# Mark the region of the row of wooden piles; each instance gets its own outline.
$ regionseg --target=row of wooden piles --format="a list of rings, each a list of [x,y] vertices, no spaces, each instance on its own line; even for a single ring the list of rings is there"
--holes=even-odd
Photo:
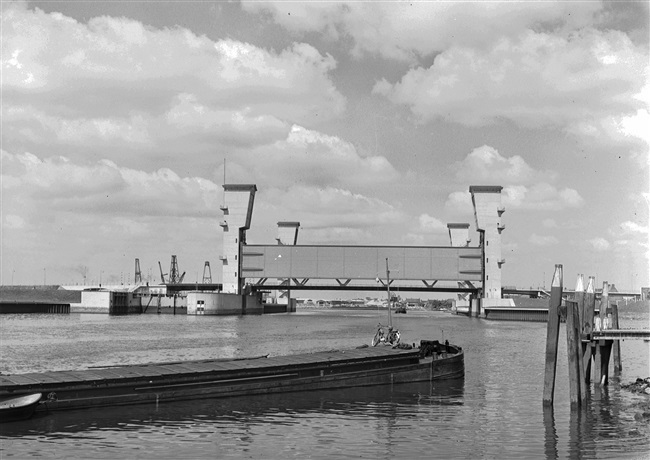
[[[563,306],[563,265],[556,265],[552,283],[548,314],[544,390],[543,399],[544,405],[552,405],[554,398],[560,321],[561,317],[566,318],[568,369],[571,408],[575,409],[584,405],[593,373],[593,385],[604,385],[608,383],[610,358],[613,352],[614,372],[622,370],[619,340],[593,340],[592,335],[594,330],[609,329],[618,329],[618,308],[615,303],[609,304],[609,283],[604,281],[597,315],[596,306],[595,277],[589,276],[587,288],[584,287],[584,276],[579,274],[572,300],[567,298]]]

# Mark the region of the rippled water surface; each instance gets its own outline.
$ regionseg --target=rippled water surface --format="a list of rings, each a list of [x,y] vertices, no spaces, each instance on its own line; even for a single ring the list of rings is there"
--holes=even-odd
[[[650,458],[650,426],[633,418],[643,397],[623,390],[619,385],[649,375],[650,343],[632,339],[622,342],[623,373],[602,390],[592,387],[587,408],[572,414],[568,406],[568,384],[565,331],[561,330],[555,408],[545,411],[542,402],[546,324],[478,320],[437,312],[410,312],[395,318],[395,323],[408,343],[426,339],[446,339],[465,348],[466,378],[444,382],[221,399],[40,414],[27,421],[0,425],[0,458],[60,458],[64,459],[171,458],[371,458],[375,459],[468,458]],[[284,354],[352,347],[368,343],[384,314],[372,311],[314,310],[288,314],[235,317],[149,315],[116,317],[85,314],[57,315],[0,315],[0,370],[4,373],[74,369],[119,364]],[[648,328],[649,311],[621,311],[621,327]]]

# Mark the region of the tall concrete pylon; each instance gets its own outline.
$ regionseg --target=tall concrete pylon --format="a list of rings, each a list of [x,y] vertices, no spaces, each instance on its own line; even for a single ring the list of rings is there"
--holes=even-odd
[[[501,233],[505,228],[501,221],[501,217],[505,210],[501,203],[501,193],[503,186],[470,186],[477,230],[481,236],[481,240],[484,250],[484,258],[483,262],[484,270],[483,288],[482,299],[501,299],[501,265],[506,262],[502,257]],[[484,302],[486,306],[493,302]],[[500,303],[494,301],[495,305]]]
[[[278,230],[278,237],[276,238],[278,245],[297,245],[299,226],[300,228],[300,222],[277,222]],[[277,291],[276,303],[289,305],[291,301],[291,294],[290,289]],[[291,284],[289,279],[281,279],[281,281],[287,284]]]
[[[468,247],[471,240],[469,236],[469,231],[470,223],[448,223],[447,225],[450,241],[450,245],[453,247]],[[456,305],[468,303],[469,293],[459,293],[457,295],[459,303]],[[457,284],[459,288],[472,287],[470,282],[462,281],[458,281]]]
[[[467,247],[471,240],[469,236],[469,231],[470,223],[448,223],[447,226],[449,233],[451,247]]]
[[[223,252],[220,258],[223,264],[222,280],[224,293],[242,294],[243,289],[242,282],[240,245],[246,244],[246,231],[250,228],[255,194],[257,189],[255,184],[224,184],[224,202],[220,208],[223,213],[223,220],[219,223],[223,230]]]
[[[279,245],[296,245],[298,237],[298,231],[300,226],[300,222],[277,222],[278,230],[278,236],[276,239]]]

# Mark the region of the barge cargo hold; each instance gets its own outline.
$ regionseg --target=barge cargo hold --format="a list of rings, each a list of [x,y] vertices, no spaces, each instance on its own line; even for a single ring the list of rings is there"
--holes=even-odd
[[[337,350],[282,356],[222,360],[222,359],[119,366],[72,371],[59,371],[5,375],[0,375],[0,399],[42,392],[43,398],[36,408],[36,412],[45,411],[112,406],[194,399],[209,397],[223,397],[314,390],[337,389],[377,385],[421,382],[464,377],[464,354],[461,347],[430,341],[421,341],[419,348],[409,349],[382,347],[363,347],[347,350]]]

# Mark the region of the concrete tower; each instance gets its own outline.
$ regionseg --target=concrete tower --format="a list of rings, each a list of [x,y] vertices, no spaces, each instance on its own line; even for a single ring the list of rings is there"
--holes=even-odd
[[[447,226],[449,233],[451,247],[468,247],[471,240],[469,236],[469,230],[470,224],[466,223],[448,223]],[[456,308],[463,310],[468,308],[470,303],[470,297],[469,293],[459,293],[457,295]],[[458,281],[457,283],[459,288],[469,287],[474,288],[474,286],[468,281]]]
[[[276,239],[279,245],[297,245],[299,226],[300,228],[300,222],[278,222],[278,236]],[[276,303],[282,305],[288,305],[287,311],[296,311],[295,299],[291,299],[291,292],[289,288],[285,290],[280,290],[276,291]],[[280,279],[281,283],[287,285],[291,284],[289,279]]]
[[[223,253],[220,258],[223,263],[223,275],[222,280],[224,293],[242,294],[241,267],[241,256],[240,245],[246,244],[246,231],[250,228],[255,194],[257,190],[256,185],[238,184],[224,184],[224,202],[221,208],[224,217],[220,224],[223,229]]]
[[[447,226],[449,233],[451,247],[467,247],[471,240],[469,237],[469,223],[448,223]]]
[[[500,220],[505,209],[501,204],[501,186],[470,186],[477,228],[481,236],[484,250],[484,258],[483,263],[484,269],[483,292],[483,299],[501,299],[501,266],[505,262],[501,254],[501,233],[505,227]],[[483,302],[484,306],[501,304],[499,302],[489,302]]]
[[[279,245],[296,245],[298,237],[298,230],[300,226],[300,222],[277,222],[278,230],[278,236],[276,239]]]

